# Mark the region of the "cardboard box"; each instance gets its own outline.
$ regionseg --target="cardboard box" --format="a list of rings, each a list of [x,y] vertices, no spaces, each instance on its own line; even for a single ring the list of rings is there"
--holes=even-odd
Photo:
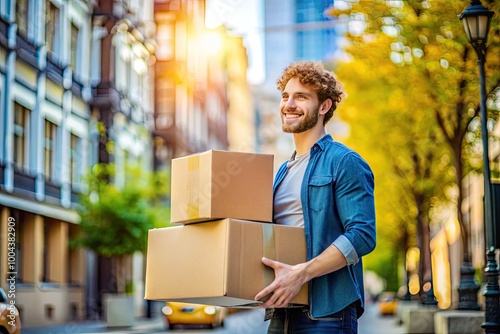
[[[260,260],[263,256],[292,265],[306,261],[306,248],[303,228],[232,219],[224,219],[198,224],[191,224],[159,229],[149,230],[145,291],[145,299],[154,300],[180,301],[229,307],[255,307],[262,303],[254,300],[254,296],[274,280],[274,270],[264,265]],[[308,304],[307,284],[304,284],[299,293],[292,301],[293,304]]]
[[[172,160],[171,189],[171,223],[193,223],[219,219],[229,218],[268,222],[272,221],[273,156],[268,154],[259,154],[211,150],[202,153],[179,158]]]

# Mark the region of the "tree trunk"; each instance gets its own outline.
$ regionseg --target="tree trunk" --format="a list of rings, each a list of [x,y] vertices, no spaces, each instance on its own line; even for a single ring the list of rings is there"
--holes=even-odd
[[[132,255],[123,255],[114,257],[115,261],[115,266],[114,270],[116,282],[117,291],[119,294],[123,293],[127,293],[131,292],[132,286],[131,287],[132,281]]]
[[[117,290],[118,293],[121,294],[125,292],[125,287],[124,280],[125,282],[124,273],[124,269],[125,271],[124,264],[124,256],[116,256],[115,259],[115,275]]]
[[[421,302],[422,301],[426,300],[426,293],[429,289],[428,283],[432,284],[432,268],[431,257],[430,242],[431,238],[430,227],[427,217],[427,211],[424,207],[423,195],[420,196],[416,196],[416,201],[418,213],[417,218],[417,243],[420,250],[419,273],[420,289],[419,294]]]
[[[457,203],[457,218],[460,228],[461,237],[462,245],[462,258],[470,255],[469,234],[469,230],[465,222],[463,213],[461,209],[463,198],[463,185],[462,181],[463,177],[463,168],[461,160],[461,145],[452,146],[454,166],[456,171],[455,176],[455,180],[458,188]]]

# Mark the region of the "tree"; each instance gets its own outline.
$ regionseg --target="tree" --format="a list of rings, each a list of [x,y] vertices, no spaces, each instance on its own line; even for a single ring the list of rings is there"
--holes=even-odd
[[[422,250],[422,265],[421,272],[430,281],[430,252],[428,248],[430,236],[430,210],[451,182],[450,176],[443,172],[447,167],[446,160],[434,159],[434,155],[444,154],[443,150],[436,150],[442,140],[436,135],[432,125],[432,118],[424,109],[414,109],[414,101],[404,98],[410,92],[418,99],[424,98],[418,96],[418,86],[413,93],[412,89],[393,81],[393,75],[379,76],[374,75],[370,65],[358,61],[340,65],[336,71],[346,87],[349,97],[339,112],[340,117],[351,125],[351,135],[347,143],[355,147],[359,152],[368,159],[374,170],[376,182],[376,198],[378,229],[378,245],[374,256],[385,253],[388,264],[395,260],[383,248],[387,248],[387,243],[392,244],[391,248],[400,254],[398,262],[404,263],[406,251],[417,242]],[[395,269],[389,272],[380,267],[377,271],[389,280],[396,275]],[[414,80],[408,71],[401,80],[402,83]],[[415,230],[420,230],[415,239]],[[373,264],[367,261],[368,268]]]
[[[164,226],[169,222],[161,221],[162,217],[168,216],[167,206],[162,205],[161,200],[167,193],[167,176],[163,173],[147,173],[137,168],[128,168],[126,181],[122,188],[112,182],[114,173],[114,164],[96,164],[88,174],[87,179],[88,195],[80,197],[80,205],[78,211],[81,218],[80,226],[80,233],[76,239],[72,240],[72,246],[87,248],[102,256],[113,259],[114,267],[114,284],[118,293],[130,292],[130,285],[132,281],[131,260],[130,256],[136,252],[146,252],[148,230],[155,227]]]
[[[474,167],[469,157],[479,154],[469,149],[478,147],[477,127],[471,127],[479,112],[478,83],[474,53],[468,44],[462,25],[456,16],[468,5],[468,1],[435,2],[410,0],[404,1],[343,2],[342,10],[336,9],[331,13],[337,18],[346,20],[348,28],[360,28],[346,31],[347,45],[345,49],[350,61],[338,64],[337,73],[346,84],[351,98],[347,115],[341,116],[349,122],[356,133],[352,135],[350,141],[357,146],[369,146],[366,150],[368,159],[380,150],[388,161],[374,168],[381,173],[377,186],[388,183],[380,179],[390,177],[407,189],[397,194],[397,202],[410,209],[407,214],[399,210],[395,211],[402,218],[393,220],[406,225],[415,219],[420,245],[429,241],[429,222],[439,220],[439,206],[453,204],[461,228],[464,254],[469,254],[468,232],[461,209],[463,189],[462,180]],[[498,21],[494,19],[486,68],[488,92],[498,91],[500,82],[499,31]],[[378,222],[392,209],[383,203],[377,206]],[[490,110],[491,123],[498,117],[498,111]],[[499,3],[490,1],[490,9],[498,11]],[[352,109],[363,110],[363,114],[352,112]],[[408,202],[409,196],[413,197],[412,203]]]

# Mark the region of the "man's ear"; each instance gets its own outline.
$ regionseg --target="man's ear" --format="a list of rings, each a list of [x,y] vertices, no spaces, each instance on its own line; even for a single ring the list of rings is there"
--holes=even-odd
[[[324,115],[329,111],[332,106],[332,101],[331,99],[327,99],[321,104],[319,112],[320,115]]]

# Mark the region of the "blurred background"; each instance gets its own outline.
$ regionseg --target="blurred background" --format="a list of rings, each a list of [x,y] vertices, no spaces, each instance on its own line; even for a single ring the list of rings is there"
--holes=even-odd
[[[115,294],[127,295],[134,317],[152,317],[164,305],[143,300],[147,230],[169,225],[170,161],[175,158],[212,149],[274,154],[276,167],[289,157],[294,149],[291,135],[282,134],[278,107],[280,96],[274,81],[290,62],[302,59],[322,61],[344,85],[347,95],[326,129],[332,136],[360,153],[374,169],[376,183],[377,249],[364,259],[367,296],[371,301],[385,291],[393,292],[402,300],[417,300],[446,309],[484,309],[484,297],[486,250],[483,200],[484,184],[480,118],[480,89],[476,55],[458,17],[470,1],[319,0],[1,0],[0,11],[0,286],[8,291],[8,221],[15,221],[16,304],[25,328],[102,318],[105,300]],[[500,234],[500,126],[498,122],[500,107],[500,1],[490,0],[482,2],[492,13],[485,64],[486,109],[493,202],[494,235]]]

